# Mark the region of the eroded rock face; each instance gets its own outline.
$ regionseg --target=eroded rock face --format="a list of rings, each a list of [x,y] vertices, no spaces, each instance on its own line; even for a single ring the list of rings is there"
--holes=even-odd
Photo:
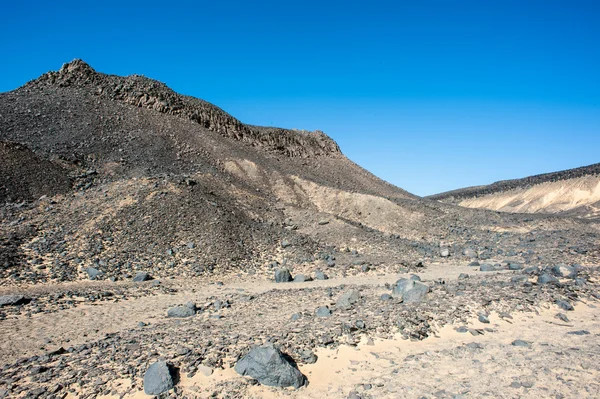
[[[299,388],[307,383],[307,379],[278,349],[271,345],[254,348],[237,362],[234,369],[238,374],[245,376],[249,376],[257,380],[263,385],[281,387],[290,387]]]
[[[254,146],[291,157],[341,156],[341,152],[337,144],[321,131],[307,131],[246,125],[219,108],[205,101],[178,94],[162,83],[137,75],[132,75],[125,78],[98,73],[82,60],[77,59],[63,65],[59,72],[50,72],[27,84],[33,86],[49,84],[63,87],[74,86],[93,86],[95,93],[99,96],[168,114],[184,117],[226,137],[248,143]]]

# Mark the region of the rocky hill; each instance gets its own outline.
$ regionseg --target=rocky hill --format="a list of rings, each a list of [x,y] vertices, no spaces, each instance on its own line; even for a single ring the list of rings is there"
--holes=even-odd
[[[0,398],[288,398],[491,397],[599,397],[598,303],[599,295],[600,234],[598,222],[561,215],[504,213],[483,209],[473,209],[415,196],[376,177],[346,158],[333,140],[322,133],[248,126],[211,104],[173,92],[163,84],[141,76],[119,77],[100,74],[78,59],[11,92],[0,94],[0,336]],[[588,174],[557,183],[592,178]]]
[[[50,72],[12,92],[0,94],[0,150],[7,161],[2,163],[1,189],[0,284],[88,279],[89,269],[101,270],[103,278],[126,279],[143,270],[158,276],[201,276],[235,272],[271,274],[273,265],[312,269],[338,263],[345,265],[335,273],[358,273],[364,263],[398,267],[440,257],[440,247],[448,247],[455,256],[462,256],[467,246],[489,253],[501,242],[515,242],[516,236],[489,230],[489,225],[511,226],[522,222],[523,217],[469,210],[421,199],[379,179],[346,158],[332,139],[320,132],[308,132],[246,125],[210,103],[175,93],[163,84],[141,76],[118,77],[98,73],[82,61],[76,59],[56,72]],[[527,222],[531,230],[553,223],[553,231],[568,228],[573,220]]]
[[[600,163],[582,167],[556,172],[537,175],[519,179],[501,181],[485,186],[470,187],[434,195],[427,198],[444,202],[472,208],[483,208],[506,212],[541,213],[549,213],[567,215],[589,218],[600,218]]]

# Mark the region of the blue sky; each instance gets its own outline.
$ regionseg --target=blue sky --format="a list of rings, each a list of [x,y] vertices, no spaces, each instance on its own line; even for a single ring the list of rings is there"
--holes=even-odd
[[[9,91],[47,71],[59,69],[62,63],[81,57],[99,71],[123,75],[138,73],[164,82],[177,91],[209,100],[246,123],[322,130],[335,139],[349,158],[390,182],[421,196],[462,187],[575,167],[600,161],[600,1],[509,0],[499,1],[266,1],[88,2],[67,0],[59,2],[35,1],[6,2],[0,14],[0,91]]]

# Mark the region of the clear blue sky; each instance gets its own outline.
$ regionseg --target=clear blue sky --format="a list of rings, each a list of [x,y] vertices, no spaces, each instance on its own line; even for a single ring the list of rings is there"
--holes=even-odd
[[[420,195],[600,162],[600,1],[507,0],[471,1],[197,1],[145,2],[111,1],[73,1],[4,1],[0,15],[0,91],[8,91],[75,58],[82,58],[98,71],[123,75],[137,73],[163,81],[175,90],[211,101],[246,123],[322,130],[335,139],[349,158],[392,183]]]

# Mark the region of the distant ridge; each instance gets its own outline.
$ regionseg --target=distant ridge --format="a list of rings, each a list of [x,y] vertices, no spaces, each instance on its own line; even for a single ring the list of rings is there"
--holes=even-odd
[[[39,88],[49,84],[64,87],[85,87],[92,88],[94,93],[99,96],[158,111],[167,114],[180,116],[196,122],[208,129],[216,132],[226,137],[241,141],[289,157],[337,157],[342,154],[336,142],[320,131],[308,131],[246,125],[216,106],[203,100],[178,94],[162,83],[139,75],[123,77],[99,73],[79,58],[63,65],[58,72],[49,72],[26,84],[25,88]]]
[[[527,188],[541,183],[552,182],[577,178],[590,175],[600,175],[600,162],[586,166],[560,171],[541,174],[518,179],[503,180],[486,185],[468,187],[449,191],[426,197],[433,200],[444,200],[452,198],[456,200],[473,197],[478,197],[499,192],[502,192],[518,188]]]
[[[587,166],[556,172],[537,175],[519,179],[501,181],[485,186],[479,186],[450,191],[428,197],[430,199],[471,208],[480,208],[513,213],[543,213],[582,217],[588,219],[596,219],[600,217],[600,163]]]

